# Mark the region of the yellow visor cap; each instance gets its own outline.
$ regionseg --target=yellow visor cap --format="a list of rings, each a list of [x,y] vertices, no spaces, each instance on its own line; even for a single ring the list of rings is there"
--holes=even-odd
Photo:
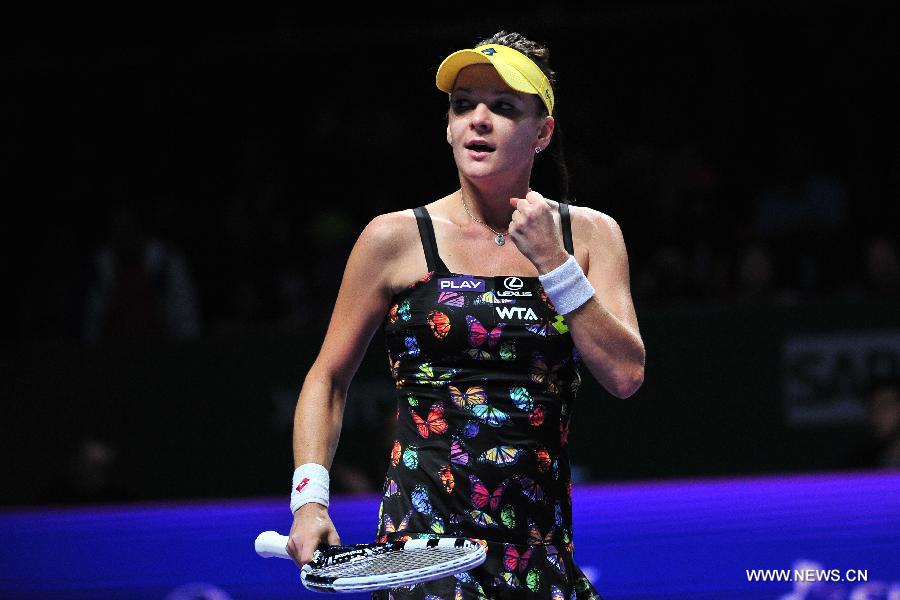
[[[548,114],[553,114],[554,94],[548,78],[534,62],[524,54],[507,46],[491,44],[458,51],[451,54],[442,62],[437,71],[436,82],[438,89],[447,93],[451,93],[459,72],[465,67],[475,64],[491,64],[506,83],[513,89],[519,92],[539,95],[547,108]]]

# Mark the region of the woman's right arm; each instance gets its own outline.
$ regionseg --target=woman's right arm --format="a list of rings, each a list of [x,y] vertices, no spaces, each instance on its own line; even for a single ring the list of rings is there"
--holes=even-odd
[[[308,463],[316,463],[330,469],[339,438],[347,390],[374,334],[384,318],[393,294],[391,274],[403,249],[410,223],[400,212],[377,216],[366,226],[354,246],[348,259],[329,325],[319,354],[305,378],[295,411],[293,437],[293,448],[295,467]],[[338,544],[340,540],[324,505],[312,502],[300,507],[295,513],[287,548],[294,560],[301,565],[311,560],[312,554],[321,543]]]

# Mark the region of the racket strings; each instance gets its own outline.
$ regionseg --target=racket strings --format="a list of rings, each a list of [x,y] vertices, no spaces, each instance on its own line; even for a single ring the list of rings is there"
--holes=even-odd
[[[472,550],[465,548],[441,548],[439,549],[425,549],[405,550],[361,557],[344,563],[329,565],[312,571],[315,575],[329,577],[342,577],[363,575],[368,576],[374,576],[401,573],[407,571],[430,568],[439,569],[444,563],[455,563],[460,559],[472,554]],[[453,564],[447,566],[452,568]]]

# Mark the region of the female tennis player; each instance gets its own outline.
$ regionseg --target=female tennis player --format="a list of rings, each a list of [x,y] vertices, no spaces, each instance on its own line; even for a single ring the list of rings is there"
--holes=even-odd
[[[593,598],[596,592],[573,560],[568,433],[582,362],[607,391],[620,398],[630,397],[643,382],[645,354],[630,293],[626,248],[617,222],[603,213],[550,200],[529,187],[533,164],[552,141],[555,127],[553,75],[547,63],[547,49],[515,33],[501,32],[474,47],[449,54],[437,71],[437,88],[449,94],[446,136],[458,171],[459,189],[420,208],[377,216],[366,226],[351,252],[322,348],[304,383],[296,409],[294,439],[295,471],[292,495],[293,524],[287,549],[299,564],[307,563],[318,544],[340,542],[328,513],[328,470],[339,438],[346,391],[376,329],[383,326],[398,397],[396,432],[378,520],[376,540],[389,541],[445,535],[482,539],[489,556],[481,566],[462,574],[391,591],[394,598],[467,598],[490,597]]]

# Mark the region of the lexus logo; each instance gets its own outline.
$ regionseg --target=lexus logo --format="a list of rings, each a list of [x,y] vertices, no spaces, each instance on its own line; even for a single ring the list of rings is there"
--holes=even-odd
[[[504,288],[511,290],[520,290],[523,286],[522,280],[518,277],[508,277],[504,279]]]

